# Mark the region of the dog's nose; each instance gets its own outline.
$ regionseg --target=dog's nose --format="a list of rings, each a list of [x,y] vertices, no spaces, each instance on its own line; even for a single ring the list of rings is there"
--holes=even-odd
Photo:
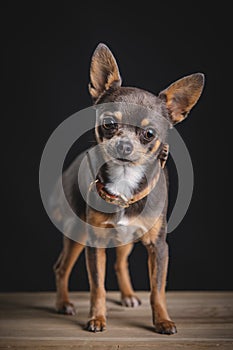
[[[131,142],[129,141],[120,140],[120,142],[119,140],[116,146],[117,151],[119,155],[119,156],[123,157],[127,156],[131,154],[133,150],[133,146]]]

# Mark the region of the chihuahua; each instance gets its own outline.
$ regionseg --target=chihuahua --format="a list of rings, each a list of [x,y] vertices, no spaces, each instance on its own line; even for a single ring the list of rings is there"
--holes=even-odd
[[[130,307],[137,307],[141,302],[132,288],[127,263],[134,241],[140,240],[148,252],[148,267],[151,291],[150,300],[155,331],[162,334],[173,334],[177,332],[175,324],[168,315],[166,304],[165,291],[168,262],[168,247],[166,242],[167,212],[167,178],[165,165],[169,150],[166,138],[169,128],[185,119],[201,95],[204,84],[204,74],[197,73],[181,78],[156,95],[138,88],[121,86],[122,81],[116,61],[112,53],[106,45],[100,43],[95,50],[91,59],[89,92],[93,100],[93,107],[96,117],[95,133],[96,145],[77,157],[63,175],[63,188],[68,202],[82,223],[72,236],[69,225],[64,225],[64,247],[54,267],[57,290],[56,308],[58,312],[75,315],[75,309],[68,296],[68,279],[75,262],[85,246],[86,259],[90,289],[90,318],[87,324],[87,330],[94,332],[103,331],[106,327],[106,309],[105,270],[106,259],[105,248],[116,247],[116,260],[115,267],[123,305]],[[62,212],[61,204],[58,200],[54,210],[56,217],[67,221]]]

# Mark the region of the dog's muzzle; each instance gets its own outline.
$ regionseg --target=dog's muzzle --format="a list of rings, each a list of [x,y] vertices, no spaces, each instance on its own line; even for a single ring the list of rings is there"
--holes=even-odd
[[[133,145],[130,140],[119,140],[116,144],[116,149],[118,157],[123,159],[128,156],[133,152]]]

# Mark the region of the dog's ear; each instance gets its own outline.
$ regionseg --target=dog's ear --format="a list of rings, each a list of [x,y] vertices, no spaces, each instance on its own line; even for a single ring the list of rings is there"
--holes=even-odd
[[[197,102],[202,92],[204,84],[204,75],[201,73],[197,73],[190,75],[180,79],[172,84],[166,89],[159,93],[159,97],[165,101],[173,124],[180,122],[185,119],[189,112],[192,108]]]
[[[97,47],[94,52],[91,61],[90,74],[90,78],[89,91],[94,101],[104,92],[111,88],[120,86],[122,81],[120,75],[118,67],[115,59],[113,55],[109,49],[106,45],[101,43]]]

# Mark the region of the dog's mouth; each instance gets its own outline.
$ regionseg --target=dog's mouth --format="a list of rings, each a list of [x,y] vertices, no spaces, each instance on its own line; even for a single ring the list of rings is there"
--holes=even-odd
[[[112,162],[119,165],[135,165],[138,161],[139,159],[135,155],[131,157],[132,156],[126,157],[118,157],[120,156],[114,153],[116,152],[111,152],[111,150],[106,150],[107,159]]]
[[[116,158],[116,160],[124,163],[131,163],[132,161],[128,159],[122,158]]]
[[[137,162],[140,160],[136,159],[120,158],[121,157],[117,158],[115,157],[111,159],[113,162],[113,163],[124,166],[132,166],[140,164]]]
[[[134,160],[125,158],[113,158],[112,161],[113,159],[113,163],[118,164],[116,165],[127,166],[134,165],[135,164]]]

